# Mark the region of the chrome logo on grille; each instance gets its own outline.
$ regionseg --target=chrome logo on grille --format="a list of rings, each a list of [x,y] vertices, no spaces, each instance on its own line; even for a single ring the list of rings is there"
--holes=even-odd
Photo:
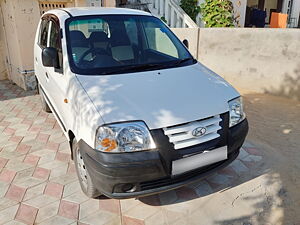
[[[192,135],[196,137],[200,137],[204,135],[206,133],[207,129],[204,127],[198,127],[196,128],[192,131]]]

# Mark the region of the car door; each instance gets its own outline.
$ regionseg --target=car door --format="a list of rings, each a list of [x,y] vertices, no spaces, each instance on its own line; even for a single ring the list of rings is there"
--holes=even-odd
[[[46,91],[48,88],[48,80],[45,67],[43,66],[42,59],[42,53],[43,49],[47,47],[49,26],[49,22],[48,17],[43,17],[41,20],[37,38],[36,39],[35,50],[34,48],[35,54],[35,73],[38,79],[39,85]]]
[[[51,67],[45,67],[46,76],[47,82],[47,89],[49,90],[47,93],[50,103],[52,110],[59,122],[63,130],[66,132],[67,127],[68,117],[70,117],[70,107],[68,103],[67,95],[69,83],[69,77],[64,74],[64,68],[63,61],[64,63],[63,57],[62,40],[59,21],[54,15],[49,18],[49,32],[47,44],[47,47],[55,48],[57,50],[59,63],[57,68]]]

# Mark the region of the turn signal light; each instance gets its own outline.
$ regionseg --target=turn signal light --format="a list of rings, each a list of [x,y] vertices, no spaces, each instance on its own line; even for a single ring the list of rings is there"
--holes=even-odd
[[[105,149],[106,147],[105,151],[108,152],[110,152],[111,151],[117,147],[117,144],[115,140],[112,140],[108,138],[104,138],[101,142],[101,144]]]

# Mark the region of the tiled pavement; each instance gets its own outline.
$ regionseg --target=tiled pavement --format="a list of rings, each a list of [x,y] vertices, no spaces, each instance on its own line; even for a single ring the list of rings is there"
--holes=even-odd
[[[25,92],[16,86],[11,84],[7,81],[0,81],[0,224],[103,224],[107,225],[120,224],[128,225],[193,224],[210,224],[214,223],[223,224],[219,222],[234,218],[246,216],[242,222],[247,222],[247,215],[251,212],[255,213],[255,207],[251,202],[246,203],[240,200],[243,196],[239,192],[238,187],[247,193],[257,186],[254,180],[259,176],[257,169],[263,160],[260,151],[248,144],[242,149],[238,159],[221,171],[210,177],[187,187],[140,199],[116,200],[104,198],[98,199],[89,199],[81,192],[76,176],[67,141],[52,114],[44,113],[41,108],[39,96],[32,92]],[[250,181],[255,184],[244,185]]]

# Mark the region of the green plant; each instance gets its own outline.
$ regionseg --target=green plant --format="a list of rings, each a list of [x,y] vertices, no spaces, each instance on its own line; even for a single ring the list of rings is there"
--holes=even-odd
[[[165,17],[163,15],[160,19],[167,24],[167,21]]]
[[[198,0],[181,0],[180,5],[181,8],[196,22],[196,18],[200,11],[200,8],[197,3],[198,3]]]
[[[234,10],[232,2],[229,0],[205,0],[205,2],[201,4],[200,9],[200,10],[202,17],[202,18],[203,23],[204,21],[205,27],[234,27],[234,19],[233,10]]]

